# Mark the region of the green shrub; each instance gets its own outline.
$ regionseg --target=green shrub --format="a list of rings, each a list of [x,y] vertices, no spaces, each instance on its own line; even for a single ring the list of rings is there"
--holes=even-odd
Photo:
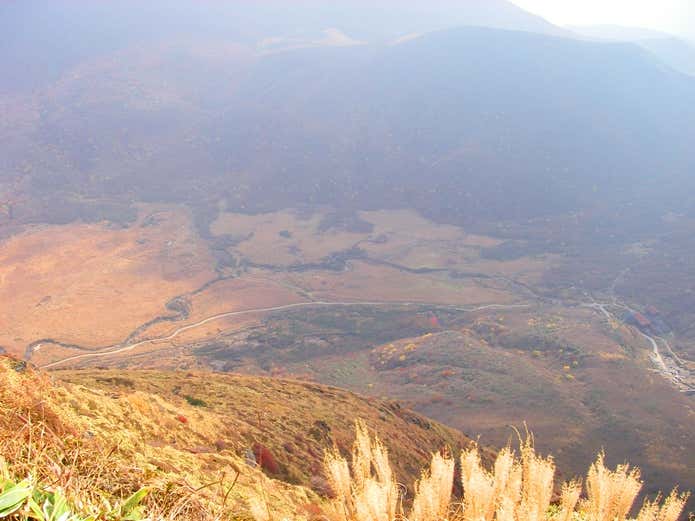
[[[191,405],[197,407],[207,407],[207,403],[203,400],[189,395],[187,395],[183,398]]]

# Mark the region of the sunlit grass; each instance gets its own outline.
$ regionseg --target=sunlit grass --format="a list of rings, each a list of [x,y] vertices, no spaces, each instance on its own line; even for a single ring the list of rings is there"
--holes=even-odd
[[[521,438],[518,453],[507,447],[500,451],[491,470],[483,467],[477,445],[459,455],[460,473],[455,473],[456,460],[452,457],[438,453],[433,454],[430,468],[423,471],[421,479],[415,484],[415,494],[410,507],[406,507],[390,468],[387,450],[379,439],[370,437],[364,424],[358,422],[351,464],[337,450],[327,454],[325,464],[335,497],[330,504],[329,517],[334,521],[486,521],[626,521],[642,486],[639,470],[626,464],[611,470],[605,466],[603,453],[599,455],[588,471],[585,486],[585,495],[581,500],[582,484],[576,481],[564,483],[558,499],[553,502],[555,466],[553,458],[540,456],[534,448],[532,435]],[[646,501],[636,517],[637,521],[676,521],[682,512],[689,494],[674,491],[664,500]],[[464,495],[458,499],[452,496],[455,479],[460,479]]]

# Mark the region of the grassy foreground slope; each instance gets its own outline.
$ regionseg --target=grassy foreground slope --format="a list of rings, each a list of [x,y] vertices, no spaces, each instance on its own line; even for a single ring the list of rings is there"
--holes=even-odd
[[[346,391],[297,382],[213,374],[97,371],[44,374],[10,358],[0,358],[0,501],[8,482],[26,480],[44,494],[62,494],[76,509],[96,519],[120,519],[117,506],[144,487],[149,492],[142,507],[155,519],[218,519],[245,518],[270,509],[277,518],[307,517],[320,506],[330,489],[323,470],[324,452],[334,446],[348,453],[354,436],[354,418],[363,418],[369,426],[390,441],[398,480],[411,485],[433,452],[446,445],[456,451],[471,442],[467,438],[388,402],[365,399]]]
[[[33,370],[23,362],[4,357],[0,361],[0,518],[12,521],[98,521],[193,520],[404,521],[626,521],[642,486],[638,470],[622,464],[613,470],[605,466],[602,454],[590,468],[584,484],[576,480],[558,486],[553,459],[535,453],[532,436],[521,439],[519,454],[507,447],[496,456],[459,434],[385,401],[366,399],[338,389],[299,382],[207,373],[119,372],[106,370],[60,372],[56,376]],[[664,500],[646,501],[636,519],[640,521],[677,521],[689,496],[674,491]],[[369,434],[377,430],[387,444]],[[357,421],[357,440],[353,442],[355,417]]]
[[[204,426],[211,431],[206,439],[184,440],[177,443],[188,443],[187,448],[201,454],[217,453],[220,440],[227,449],[242,455],[249,449],[263,445],[271,456],[276,468],[266,469],[270,475],[291,483],[309,486],[320,492],[324,491],[321,478],[325,450],[336,446],[344,453],[349,452],[354,438],[354,420],[360,417],[382,437],[389,440],[397,475],[405,483],[413,483],[429,460],[431,452],[446,446],[456,451],[472,442],[459,432],[436,423],[401,407],[395,402],[363,397],[348,391],[317,384],[271,378],[202,372],[177,373],[156,371],[132,371],[125,375],[119,370],[78,370],[53,372],[60,380],[120,396],[131,401],[154,395],[165,400],[173,408],[160,421],[172,423],[179,410],[187,416],[189,426]],[[150,443],[170,445],[171,431],[151,432]],[[177,428],[184,434],[187,428]]]

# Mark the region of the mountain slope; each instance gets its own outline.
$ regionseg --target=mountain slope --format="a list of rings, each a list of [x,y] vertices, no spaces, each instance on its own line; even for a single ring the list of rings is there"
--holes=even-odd
[[[37,221],[65,218],[44,216],[95,199],[187,202],[211,212],[210,193],[226,197],[231,210],[269,210],[306,204],[327,204],[345,208],[412,207],[435,219],[456,222],[526,218],[595,207],[613,211],[630,202],[647,212],[682,211],[693,203],[689,195],[695,156],[690,144],[695,133],[695,81],[668,68],[632,44],[588,42],[476,27],[437,32],[394,46],[323,47],[254,57],[237,50],[215,56],[214,45],[158,47],[84,65],[40,96],[9,102],[2,159],[6,178],[23,177],[23,189],[35,199],[19,203],[15,219]]]
[[[525,218],[598,203],[613,204],[647,195],[652,198],[677,180],[685,180],[688,167],[695,162],[688,143],[695,130],[695,82],[662,67],[655,59],[629,44],[601,44],[481,28],[467,28],[436,33],[386,49],[323,49],[284,54],[263,59],[239,90],[237,99],[212,128],[222,137],[219,155],[235,171],[254,171],[267,201],[277,197],[279,206],[301,201],[373,207],[379,204],[412,206],[429,215],[456,221],[484,218]],[[278,181],[287,176],[293,180],[291,187]],[[251,186],[251,201],[261,199]],[[516,197],[506,197],[511,188]]]
[[[677,38],[664,38],[662,39],[649,39],[637,41],[637,44],[654,54],[662,61],[671,67],[675,69],[695,77],[695,46],[688,42]]]
[[[396,2],[389,0],[377,2],[352,1],[322,2],[317,0],[271,1],[255,2],[247,0],[232,3],[176,1],[98,3],[79,0],[59,4],[45,0],[30,0],[25,2],[3,2],[0,6],[0,57],[5,73],[0,80],[0,91],[16,92],[45,85],[80,63],[134,47],[144,47],[164,41],[181,40],[219,39],[252,47],[269,48],[303,45],[325,45],[343,41],[388,42],[413,33],[417,34],[464,25],[478,25],[555,34],[567,34],[566,30],[555,26],[505,0],[439,0],[435,2]],[[345,33],[347,39],[332,40],[331,35]]]
[[[300,520],[323,519],[362,521],[378,517],[387,521],[401,519],[404,506],[412,507],[411,518],[427,520],[435,517],[454,521],[469,519],[476,508],[473,498],[482,498],[491,508],[494,501],[506,499],[520,520],[540,519],[554,521],[572,516],[584,517],[617,501],[621,502],[604,517],[624,521],[642,484],[637,472],[624,465],[611,472],[600,456],[588,472],[588,501],[577,504],[582,487],[576,481],[563,486],[560,500],[552,492],[557,489],[553,459],[534,452],[532,436],[523,441],[518,459],[509,447],[501,452],[494,464],[494,482],[508,482],[508,489],[494,490],[489,453],[453,447],[431,454],[431,473],[424,466],[414,494],[406,489],[388,461],[403,465],[399,457],[389,458],[390,439],[385,447],[378,439],[372,441],[366,424],[358,421],[350,464],[345,451],[336,443],[324,462],[323,498],[305,488],[265,477],[265,473],[275,473],[276,462],[268,448],[262,445],[255,458],[249,448],[242,459],[221,439],[213,451],[185,446],[222,432],[233,435],[238,425],[231,426],[215,414],[191,408],[208,406],[190,399],[188,406],[170,403],[160,394],[134,393],[104,392],[79,385],[58,384],[31,370],[22,362],[2,358],[0,365],[4,385],[0,390],[0,514],[10,521],[47,520],[51,519],[131,521],[149,519],[173,520],[242,519],[268,521],[279,516]],[[663,502],[646,503],[637,519],[676,521],[688,496],[674,492]],[[145,386],[159,390],[172,382],[148,372]],[[120,386],[128,380],[113,372],[100,382]],[[300,404],[290,382],[280,383],[279,388]],[[605,496],[594,491],[599,483],[608,489]],[[331,395],[320,398],[320,404],[331,406]],[[421,440],[406,439],[406,451]],[[464,485],[463,503],[459,503],[459,483]],[[432,428],[431,422],[417,423],[417,427]],[[260,382],[264,392],[273,386]],[[459,472],[454,458],[461,455]],[[181,375],[167,375],[180,382]],[[167,439],[153,440],[155,433]],[[207,383],[217,379],[206,374]],[[167,417],[176,414],[174,423]]]
[[[18,474],[31,475],[38,480],[61,485],[70,492],[80,494],[100,492],[103,498],[124,498],[145,485],[151,489],[149,507],[184,511],[184,519],[204,519],[213,517],[215,505],[243,517],[263,495],[276,515],[293,515],[309,503],[320,503],[329,490],[323,474],[323,452],[336,446],[347,455],[353,442],[355,418],[361,418],[382,437],[388,437],[400,481],[412,484],[433,451],[446,447],[456,451],[470,443],[468,438],[388,402],[363,398],[339,389],[282,380],[201,373],[167,373],[128,371],[59,372],[50,376],[27,367],[25,363],[0,356],[0,454]],[[55,462],[70,462],[66,469]],[[221,500],[228,493],[224,507]]]
[[[568,36],[570,32],[520,8],[507,0],[438,0],[426,3],[415,0],[400,2],[384,0],[370,2],[344,0],[329,3],[309,0],[300,2],[267,2],[261,5],[255,2],[240,2],[238,12],[242,17],[246,17],[256,26],[260,25],[265,33],[276,37],[317,38],[324,29],[336,28],[356,40],[373,43],[394,41],[406,35],[419,34],[461,26],[481,26]],[[273,27],[267,26],[267,19],[281,18],[281,23],[275,21]]]
[[[405,483],[413,483],[432,451],[447,445],[456,451],[471,441],[455,430],[447,428],[400,407],[397,403],[367,398],[335,388],[314,384],[277,379],[225,374],[193,373],[176,374],[152,371],[129,371],[125,377],[117,370],[80,371],[60,371],[53,373],[62,381],[108,392],[118,392],[127,396],[145,393],[159,396],[174,403],[205,402],[197,410],[216,415],[232,435],[227,445],[242,454],[243,448],[261,444],[268,448],[277,462],[278,469],[273,476],[295,484],[320,486],[316,478],[322,471],[324,451],[335,445],[347,452],[354,437],[354,419],[361,418],[382,437],[390,439],[397,473]],[[198,452],[217,452],[215,440],[209,439],[208,446],[197,447]]]

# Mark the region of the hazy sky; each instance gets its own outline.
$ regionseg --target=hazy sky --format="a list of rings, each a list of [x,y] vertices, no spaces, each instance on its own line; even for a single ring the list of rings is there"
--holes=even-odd
[[[516,4],[525,9],[540,15],[552,22],[561,25],[611,24],[641,27],[676,33],[695,39],[695,0],[511,0]]]

